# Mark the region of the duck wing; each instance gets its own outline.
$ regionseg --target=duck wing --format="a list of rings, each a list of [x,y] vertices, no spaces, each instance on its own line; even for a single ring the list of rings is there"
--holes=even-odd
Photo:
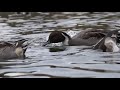
[[[100,32],[88,32],[84,33],[85,34],[81,37],[84,39],[88,39],[93,37],[98,38],[102,38],[106,35],[104,33]]]
[[[98,38],[103,38],[105,36],[107,36],[105,35],[109,32],[106,30],[102,31],[104,30],[85,30],[83,31],[82,31],[76,35],[72,37],[74,38],[72,39],[77,39],[75,38],[79,39],[78,38],[84,39],[95,38],[100,39]]]
[[[14,45],[13,44],[6,42],[0,42],[0,48],[2,48],[8,46],[10,47]]]

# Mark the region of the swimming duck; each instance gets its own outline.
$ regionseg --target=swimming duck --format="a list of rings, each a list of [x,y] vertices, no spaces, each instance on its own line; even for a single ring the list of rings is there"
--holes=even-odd
[[[62,45],[76,46],[83,45],[90,46],[95,45],[100,39],[101,41],[101,38],[105,37],[106,33],[110,32],[107,30],[106,31],[100,30],[85,30],[83,31],[82,31],[76,35],[72,37],[70,37],[67,33],[60,31],[53,31],[49,36],[48,40],[47,41],[43,46],[47,46],[45,45],[52,43],[57,43],[61,42],[64,44]]]
[[[27,47],[27,45],[23,45],[24,42],[28,40],[22,39],[17,41],[16,40],[15,44],[14,44],[7,42],[0,42],[0,59],[13,59],[17,58],[21,59],[25,59],[25,54]]]
[[[120,39],[119,41],[120,37],[120,33],[119,30],[115,30],[108,32],[108,34],[98,42],[93,46],[93,49],[99,49],[103,51],[104,52],[119,52],[120,49],[119,48],[117,45],[117,43],[120,43]]]

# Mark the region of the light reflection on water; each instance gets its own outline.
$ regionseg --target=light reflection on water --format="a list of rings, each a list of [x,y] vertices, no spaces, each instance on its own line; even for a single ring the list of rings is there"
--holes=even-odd
[[[117,29],[120,27],[120,22],[119,18],[120,16],[120,12],[96,12],[92,14],[91,14],[87,12],[37,12],[33,12],[29,15],[17,15],[16,13],[8,12],[0,12],[1,17],[0,18],[0,40],[3,41],[14,41],[23,38],[28,39],[31,43],[26,53],[27,58],[24,60],[15,59],[11,60],[0,60],[0,77],[25,78],[72,78],[77,77],[86,78],[84,77],[93,78],[119,78],[120,76],[120,54],[118,53],[101,52],[96,50],[93,50],[87,47],[83,46],[69,46],[63,47],[59,46],[55,47],[56,46],[51,46],[43,47],[42,45],[46,40],[51,31],[58,30],[64,31],[73,36],[81,30],[92,29],[112,30]]]

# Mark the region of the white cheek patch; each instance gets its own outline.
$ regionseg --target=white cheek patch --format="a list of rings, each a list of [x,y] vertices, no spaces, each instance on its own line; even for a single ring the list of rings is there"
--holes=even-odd
[[[118,46],[116,44],[112,39],[108,37],[108,38],[105,39],[105,46],[106,46],[108,51],[114,52],[118,52],[119,50]]]

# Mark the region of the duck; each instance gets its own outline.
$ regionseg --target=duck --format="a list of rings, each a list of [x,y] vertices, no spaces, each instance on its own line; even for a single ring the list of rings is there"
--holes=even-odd
[[[104,37],[106,36],[106,34],[110,31],[108,30],[103,30],[105,31],[101,30],[84,30],[80,32],[72,37],[66,33],[62,31],[52,31],[49,36],[47,42],[46,42],[42,45],[45,46],[51,43],[57,43],[61,42],[64,44],[62,45],[75,46],[82,46],[80,45],[90,46],[94,45],[100,40]]]
[[[27,45],[28,47],[27,43],[26,45],[22,44],[28,40],[22,39],[21,40],[15,41],[14,44],[9,42],[1,41],[0,44],[0,59],[3,59],[1,60],[6,59],[25,59],[26,57],[25,53],[27,49]]]
[[[120,51],[120,47],[119,49],[118,45],[120,42],[120,30],[115,30],[108,32],[107,35],[97,42],[93,47],[94,50],[98,49],[103,51],[104,52],[119,52]]]

